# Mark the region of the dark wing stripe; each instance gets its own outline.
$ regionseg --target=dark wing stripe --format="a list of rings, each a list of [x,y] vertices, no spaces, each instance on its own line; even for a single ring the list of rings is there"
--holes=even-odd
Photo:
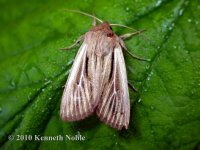
[[[81,92],[80,89],[79,85],[78,84],[77,93],[77,104],[74,105],[77,105],[77,109],[74,111],[77,111],[77,119],[78,117],[82,118],[82,117],[81,110],[82,112],[81,108],[82,110],[81,105],[81,101],[85,100],[81,98],[83,97],[82,96],[80,92]]]
[[[118,114],[116,113],[120,110],[118,110],[120,106],[119,105],[119,101],[115,95],[115,101],[114,99],[115,103],[115,106],[113,114],[114,114],[111,119],[111,123],[114,124],[116,124]]]
[[[90,113],[92,108],[91,105],[90,100],[92,100],[92,95],[90,98],[89,91],[91,89],[89,85],[90,85],[89,81],[85,80],[85,90],[86,100],[86,104],[87,108],[85,109],[89,108],[88,109]],[[92,94],[92,93],[91,92],[91,94]]]
[[[114,96],[114,94],[110,95],[112,96],[106,101],[105,99],[105,106],[104,104],[105,111],[101,113],[103,113],[103,117],[106,118],[108,115],[109,111],[109,107],[111,104],[112,100]]]
[[[76,86],[73,99],[71,101],[73,102],[72,105],[73,103],[72,108],[71,114],[73,115],[74,112],[74,119],[71,120],[76,120],[77,116],[76,106],[77,108],[77,106],[75,102],[77,102],[77,91],[78,93],[77,88],[77,84]]]
[[[80,91],[82,96],[82,100],[79,100],[82,102],[81,107],[82,105],[81,115],[82,117],[87,114],[87,109],[86,111],[87,104],[87,100],[85,94],[85,93],[81,87]]]
[[[105,116],[107,112],[106,111],[105,109],[107,104],[108,106],[110,102],[108,98],[108,101],[106,98],[110,95],[111,91],[110,93],[111,89],[111,88],[108,87],[111,85],[109,85],[105,87],[107,88],[104,89],[106,89],[103,93],[102,97],[101,108],[98,108],[97,110],[99,114],[101,114],[102,117],[105,118],[104,116]],[[112,97],[111,95],[110,97]]]
[[[112,123],[112,119],[114,115],[113,112],[113,108],[114,110],[116,103],[115,105],[116,101],[116,97],[114,93],[112,100],[111,98],[110,102],[111,100],[111,108],[110,106],[107,119],[108,123],[110,120],[111,125]]]

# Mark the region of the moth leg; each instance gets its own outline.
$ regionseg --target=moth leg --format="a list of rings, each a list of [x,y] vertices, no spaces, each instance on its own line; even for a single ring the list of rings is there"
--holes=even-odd
[[[135,55],[131,53],[126,49],[124,49],[126,53],[127,52],[132,58],[143,61],[152,61],[150,59],[146,59]]]
[[[70,46],[62,48],[59,49],[61,50],[67,50],[71,49],[80,44],[81,41],[83,41],[84,36],[80,36],[76,41],[75,43]]]
[[[130,38],[135,35],[137,35],[147,30],[140,30],[142,31],[138,31],[131,33],[127,33],[123,35],[122,35],[119,37],[123,40]]]
[[[133,91],[138,92],[138,90],[129,82],[128,81],[128,85]]]
[[[150,61],[150,59],[146,59],[135,55],[129,52],[127,48],[125,46],[123,42],[120,42],[121,46],[122,46],[124,51],[128,53],[132,58],[143,61]]]
[[[143,61],[152,61],[150,59],[146,59],[135,55],[129,52],[124,43],[123,40],[120,40],[120,44],[125,52],[127,52],[132,58]]]

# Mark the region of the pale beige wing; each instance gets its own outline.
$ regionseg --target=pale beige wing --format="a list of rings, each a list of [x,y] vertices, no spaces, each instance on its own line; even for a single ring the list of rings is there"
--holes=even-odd
[[[77,121],[83,119],[91,114],[94,110],[97,104],[96,100],[94,100],[92,84],[91,78],[89,77],[88,76],[88,59],[87,55],[88,51],[88,45],[85,43],[83,43],[78,52],[73,65],[67,81],[65,87],[62,98],[60,115],[61,115],[62,120],[67,121]]]
[[[99,116],[102,121],[114,128],[121,129],[124,127],[127,129],[129,124],[130,112],[130,104],[128,88],[127,76],[126,71],[124,59],[122,51],[122,48],[119,46],[114,49],[112,57],[112,64],[110,76],[109,80],[107,82],[103,88],[103,93],[102,91],[101,99],[98,104],[96,111],[97,115]]]

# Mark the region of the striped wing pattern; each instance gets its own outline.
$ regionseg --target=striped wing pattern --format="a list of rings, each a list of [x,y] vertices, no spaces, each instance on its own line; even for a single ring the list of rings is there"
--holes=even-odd
[[[112,75],[111,79],[107,82],[104,88],[102,96],[100,101],[96,110],[97,115],[99,116],[102,121],[114,128],[121,129],[122,129],[122,127],[128,128],[130,113],[130,108],[129,97],[127,80],[125,64],[123,56],[121,47],[118,47],[114,49],[114,51],[113,66]]]
[[[65,86],[65,91],[64,89],[61,105],[61,118],[66,121],[77,121],[83,119],[88,116],[92,113],[96,104],[94,103],[96,103],[93,98],[92,89],[92,84],[90,79],[86,76],[86,72],[85,68],[86,66],[87,52],[87,45],[83,44],[80,48],[75,60],[76,63],[73,64],[71,72],[68,78],[68,80]]]
[[[92,114],[94,111],[98,115],[101,120],[112,127],[116,128],[120,130],[124,127],[127,129],[129,124],[130,110],[129,97],[127,79],[125,64],[121,47],[118,42],[117,46],[113,47],[110,43],[112,44],[112,39],[105,39],[105,37],[101,36],[102,32],[94,32],[95,35],[89,34],[85,36],[85,40],[79,50],[76,57],[67,81],[63,95],[61,105],[61,116],[62,120],[67,121],[76,121],[81,120]]]

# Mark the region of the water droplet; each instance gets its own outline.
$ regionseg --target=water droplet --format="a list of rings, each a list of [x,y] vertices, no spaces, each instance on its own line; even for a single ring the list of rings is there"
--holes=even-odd
[[[68,61],[67,65],[71,65],[73,63],[74,59],[72,59]]]
[[[158,46],[157,49],[160,49],[160,46]]]
[[[13,79],[10,84],[11,86],[12,87],[16,87],[16,83]]]
[[[126,11],[129,11],[131,9],[128,7],[126,7]]]
[[[138,99],[138,103],[139,103],[143,100],[141,99],[142,98]]]
[[[155,107],[151,106],[151,109],[154,110],[154,108]]]
[[[177,48],[174,44],[173,48],[176,49]]]
[[[46,85],[52,82],[53,81],[49,80],[45,82],[44,85]]]
[[[156,7],[160,6],[160,5],[162,2],[162,0],[158,0],[156,4]]]
[[[199,21],[195,21],[195,24],[198,25],[199,23]]]
[[[179,16],[182,16],[183,12],[183,10],[182,8],[179,12]]]
[[[46,89],[42,89],[42,92],[46,91],[44,90]]]
[[[171,26],[170,25],[169,30],[172,30],[174,28]]]
[[[192,22],[192,21],[189,17],[188,22]]]
[[[148,76],[147,78],[148,82],[150,80],[150,76]]]
[[[53,98],[49,97],[49,101],[50,100]]]
[[[149,69],[150,66],[148,65],[144,68]]]
[[[150,59],[145,59],[149,62],[152,60]]]

